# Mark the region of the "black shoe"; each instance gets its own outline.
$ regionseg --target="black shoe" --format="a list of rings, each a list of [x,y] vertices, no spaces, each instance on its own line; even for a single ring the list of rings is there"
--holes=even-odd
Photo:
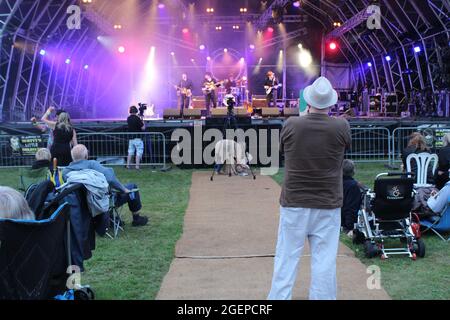
[[[148,218],[144,216],[136,215],[132,217],[134,218],[133,219],[132,226],[138,227],[136,226],[143,226],[147,224],[148,222]]]

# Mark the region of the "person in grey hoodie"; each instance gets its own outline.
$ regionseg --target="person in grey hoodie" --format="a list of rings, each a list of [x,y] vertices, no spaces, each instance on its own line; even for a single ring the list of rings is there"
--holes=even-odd
[[[88,149],[83,144],[78,144],[71,150],[71,154],[73,161],[63,171],[63,177],[65,182],[67,177],[70,172],[88,169],[98,171],[104,175],[111,189],[117,192],[116,206],[119,207],[127,203],[129,208],[133,216],[132,226],[145,226],[148,222],[148,218],[139,214],[139,213],[142,208],[139,192],[132,190],[137,189],[137,184],[129,184],[123,185],[117,178],[112,168],[108,168],[103,166],[98,162],[94,160],[88,160]]]

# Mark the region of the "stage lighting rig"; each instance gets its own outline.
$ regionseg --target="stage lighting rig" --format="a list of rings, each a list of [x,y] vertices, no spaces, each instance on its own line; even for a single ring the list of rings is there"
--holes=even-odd
[[[274,6],[272,9],[272,17],[273,21],[275,24],[279,24],[283,22],[284,12],[284,8],[280,6]]]

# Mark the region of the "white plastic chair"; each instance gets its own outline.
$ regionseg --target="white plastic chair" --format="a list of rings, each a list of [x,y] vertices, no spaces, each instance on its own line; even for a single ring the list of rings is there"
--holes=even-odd
[[[433,165],[432,172],[434,175],[438,162],[438,157],[436,154],[432,154],[425,152],[417,154],[413,153],[409,155],[406,160],[406,167],[407,165],[406,171],[411,173],[411,168],[412,160],[414,159],[416,163],[417,167],[417,178],[416,182],[415,187],[426,187],[431,185],[427,183],[428,173],[428,168],[433,160]]]

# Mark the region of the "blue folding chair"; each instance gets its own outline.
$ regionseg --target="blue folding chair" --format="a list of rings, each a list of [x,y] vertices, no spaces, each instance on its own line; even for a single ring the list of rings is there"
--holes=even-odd
[[[447,206],[446,208],[440,217],[436,216],[432,217],[430,220],[426,219],[420,221],[421,226],[425,227],[426,228],[422,231],[425,232],[431,230],[437,235],[444,241],[450,241],[450,235],[446,240],[445,237],[441,234],[448,232],[450,232],[450,197],[449,197]]]

